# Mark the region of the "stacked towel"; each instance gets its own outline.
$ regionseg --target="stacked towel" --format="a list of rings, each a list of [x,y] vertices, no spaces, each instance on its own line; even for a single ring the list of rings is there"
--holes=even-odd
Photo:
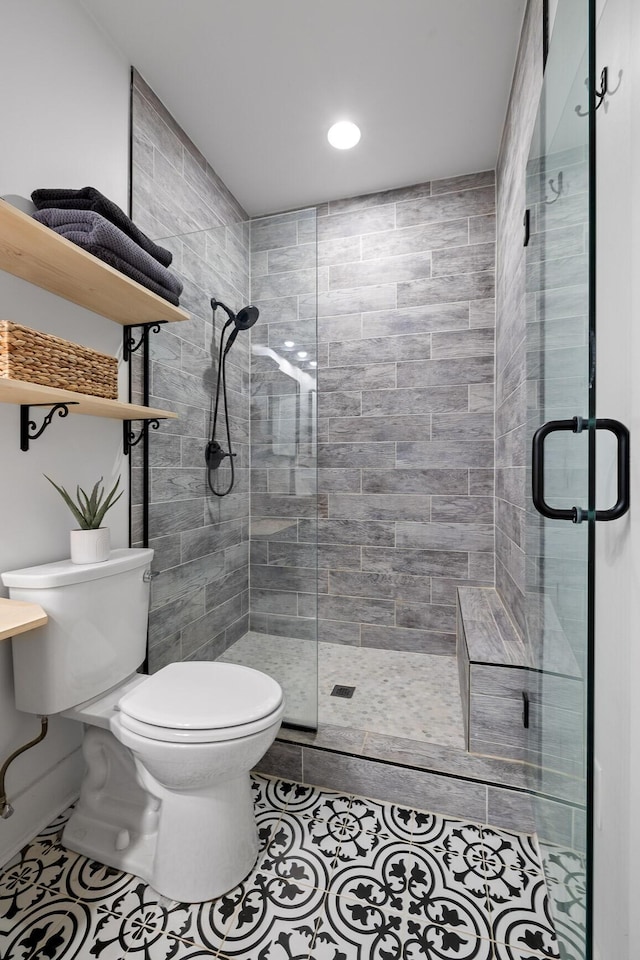
[[[163,266],[168,267],[173,259],[170,251],[158,245],[148,238],[118,206],[93,187],[85,187],[80,189],[37,189],[30,195],[37,209],[52,208],[71,210],[89,210],[100,214],[133,240]]]
[[[129,236],[100,214],[91,210],[47,208],[34,213],[34,218],[152,291],[177,306],[183,285],[179,278],[173,274],[142,248]]]

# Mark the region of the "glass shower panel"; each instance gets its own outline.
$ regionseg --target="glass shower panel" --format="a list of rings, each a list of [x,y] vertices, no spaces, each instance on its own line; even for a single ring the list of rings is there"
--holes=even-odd
[[[534,445],[543,460],[544,497],[548,505],[559,510],[586,509],[574,521],[543,517],[530,502],[527,511],[527,636],[532,662],[529,685],[529,767],[536,827],[541,844],[553,915],[562,950],[577,960],[588,957],[588,733],[590,725],[590,550],[593,522],[585,512],[593,500],[588,471],[593,424],[590,419],[592,394],[590,342],[590,153],[587,79],[589,70],[589,0],[559,0],[540,103],[527,169],[527,224],[530,234],[526,252],[528,423],[528,470],[535,475],[537,463],[532,462],[531,440],[539,427],[552,421],[565,423]]]
[[[251,367],[251,509],[250,630],[247,640],[253,662],[278,679],[284,688],[287,703],[284,722],[309,729],[317,728],[318,639],[317,634],[318,579],[317,482],[317,252],[315,207],[291,213],[251,221],[252,300],[261,310],[261,323],[253,329]]]
[[[316,365],[316,246],[315,209],[254,222],[238,222],[156,239],[173,252],[172,270],[185,282],[181,303],[192,319],[160,327],[146,338],[151,404],[178,412],[178,420],[163,422],[148,434],[148,456],[142,443],[133,449],[133,542],[142,542],[146,526],[149,545],[155,549],[149,640],[149,666],[151,673],[169,662],[188,659],[217,659],[246,664],[276,677],[282,683],[287,701],[286,721],[310,728],[317,724]],[[223,302],[233,314],[255,301],[260,315],[250,330],[239,329],[226,357],[226,388],[235,482],[228,496],[215,496],[211,490],[226,491],[231,478],[228,458],[212,473],[205,468],[205,450],[212,437],[221,332],[229,317],[221,306],[212,314],[211,298]],[[215,436],[226,452],[228,447],[221,391]],[[135,358],[134,397],[141,378],[142,351]],[[225,345],[235,325],[227,327]]]

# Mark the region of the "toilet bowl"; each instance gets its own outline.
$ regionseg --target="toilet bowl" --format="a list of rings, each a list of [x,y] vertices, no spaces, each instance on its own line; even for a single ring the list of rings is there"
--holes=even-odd
[[[1,575],[13,598],[39,602],[50,614],[49,624],[13,641],[17,708],[41,714],[56,713],[87,725],[82,747],[87,769],[78,802],[63,832],[62,843],[71,849],[117,869],[138,875],[162,895],[183,902],[200,902],[216,898],[244,880],[256,860],[258,844],[249,773],[275,739],[284,711],[283,691],[276,680],[254,669],[230,663],[188,661],[168,665],[149,678],[131,671],[131,663],[140,664],[146,644],[146,619],[140,608],[148,603],[148,578],[144,577],[153,552],[149,550],[113,551],[110,561],[80,567],[65,561]],[[79,698],[78,691],[93,693],[88,699]]]

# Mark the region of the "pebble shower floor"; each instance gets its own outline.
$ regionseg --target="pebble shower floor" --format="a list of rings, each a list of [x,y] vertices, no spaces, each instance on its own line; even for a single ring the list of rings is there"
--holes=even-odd
[[[257,960],[523,960],[559,957],[537,845],[532,837],[420,811],[289,782],[256,776],[252,778],[261,849],[254,869],[243,883],[215,901],[195,905],[178,903],[159,896],[141,880],[64,850],[58,839],[67,815],[62,814],[0,873],[0,957],[5,960],[206,960],[216,957]]]

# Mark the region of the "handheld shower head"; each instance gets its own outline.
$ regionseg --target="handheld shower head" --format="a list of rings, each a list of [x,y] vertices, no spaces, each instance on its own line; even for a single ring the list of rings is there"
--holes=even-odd
[[[252,327],[257,322],[259,315],[259,309],[253,305],[247,305],[239,311],[235,318],[235,323],[238,330],[246,330]]]

